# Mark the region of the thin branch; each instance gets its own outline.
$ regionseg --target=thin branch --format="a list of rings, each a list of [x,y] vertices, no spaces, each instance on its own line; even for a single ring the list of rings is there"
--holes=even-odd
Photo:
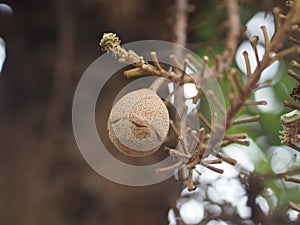
[[[274,173],[266,174],[261,177],[264,179],[283,179],[287,176],[290,176],[295,175],[300,173],[300,168],[294,168],[296,169],[285,171],[287,172],[275,174]]]
[[[300,83],[300,75],[296,73],[292,70],[288,70],[288,75],[294,78],[294,79]]]
[[[280,27],[274,35],[272,40],[270,43],[269,47],[266,51],[260,63],[253,73],[252,73],[250,78],[242,89],[241,92],[243,93],[240,97],[239,101],[234,104],[230,106],[227,112],[227,129],[232,126],[234,117],[235,117],[245,104],[245,102],[249,99],[253,92],[256,87],[256,85],[260,78],[262,72],[273,62],[274,62],[274,58],[270,57],[270,55],[280,49],[282,46],[288,31],[290,30],[294,22],[295,18],[297,18],[300,12],[300,8],[298,6],[292,8],[283,24]]]
[[[250,62],[249,58],[248,53],[247,51],[244,51],[243,54],[246,67],[247,80],[249,80],[251,75],[251,69]]]
[[[235,164],[236,166],[237,162],[236,160],[224,155],[220,153],[217,153],[216,157],[220,158],[221,160],[229,164],[234,166]]]
[[[294,210],[300,213],[300,206],[299,206],[296,204],[290,201],[289,203],[289,207]]]
[[[162,85],[166,82],[166,79],[162,77],[155,79],[149,87],[149,89],[154,90],[152,91],[157,92]]]
[[[268,50],[270,46],[270,41],[268,36],[267,29],[265,25],[264,25],[260,27],[263,33],[265,46],[266,50]]]
[[[188,20],[188,1],[186,0],[175,0],[174,4],[175,8],[175,16],[176,14],[174,28],[175,40],[176,44],[183,46],[187,45],[186,44],[186,36],[188,24],[187,22]]]
[[[226,39],[224,44],[225,48],[221,56],[220,57],[219,65],[216,65],[218,66],[212,69],[216,73],[220,73],[228,69],[233,61],[238,44],[241,33],[241,29],[239,12],[239,8],[238,1],[236,0],[225,0],[227,10],[228,20],[228,25],[229,25]]]
[[[246,100],[245,105],[250,106],[266,105],[267,105],[267,101],[263,100],[261,101],[247,101]]]
[[[258,115],[254,115],[256,116],[246,117],[248,118],[243,118],[236,120],[233,121],[233,125],[242,124],[246,123],[255,122],[259,120],[260,118],[260,116]]]
[[[291,177],[287,175],[284,177],[284,179],[285,181],[292,182],[300,184],[300,179],[294,178],[295,177]]]
[[[299,147],[296,145],[292,143],[288,142],[284,142],[284,144],[291,148],[292,148],[297,151],[300,152],[300,147]]]
[[[300,110],[300,106],[298,106],[289,102],[290,101],[284,100],[283,102],[284,106],[286,106],[293,109]]]
[[[250,42],[252,47],[254,51],[257,64],[258,66],[260,62],[258,52],[257,46],[258,42],[258,36],[253,36],[251,37],[250,38]]]
[[[182,166],[183,166],[184,162],[183,164],[183,161],[180,161],[172,165],[165,167],[156,169],[156,172],[159,174],[164,172],[173,171],[177,169]]]

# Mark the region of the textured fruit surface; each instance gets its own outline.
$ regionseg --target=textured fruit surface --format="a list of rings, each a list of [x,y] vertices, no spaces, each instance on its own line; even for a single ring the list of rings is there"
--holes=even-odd
[[[169,114],[167,108],[164,103],[156,93],[148,89],[141,89],[129,93],[122,97],[113,107],[110,114],[108,122],[108,130],[110,139],[117,149],[121,152],[129,156],[137,157],[150,155],[158,149],[164,141],[168,133],[169,127]]]

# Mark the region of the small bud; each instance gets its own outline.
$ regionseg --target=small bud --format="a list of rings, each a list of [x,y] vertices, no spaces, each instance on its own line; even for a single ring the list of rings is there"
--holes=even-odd
[[[117,47],[119,47],[121,42],[115,33],[104,33],[101,40],[100,41],[99,45],[102,46],[105,51],[109,51],[109,50],[114,52],[115,51]]]

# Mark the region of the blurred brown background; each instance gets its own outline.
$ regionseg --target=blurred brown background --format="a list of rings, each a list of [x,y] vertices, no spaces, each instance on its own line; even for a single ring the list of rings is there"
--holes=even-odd
[[[0,11],[0,36],[5,40],[7,57],[0,78],[0,112],[1,124],[0,147],[0,224],[27,225],[63,225],[68,224],[113,225],[167,224],[167,210],[174,205],[182,186],[173,179],[152,186],[135,188],[119,185],[106,180],[94,172],[83,159],[76,145],[73,135],[71,119],[71,109],[74,92],[80,78],[89,65],[102,53],[98,43],[103,32],[112,31],[117,32],[124,42],[147,39],[173,40],[172,31],[172,1],[148,0],[128,0],[124,1],[114,0],[55,0],[38,1],[31,0],[27,1],[5,1],[14,10],[11,16]]]

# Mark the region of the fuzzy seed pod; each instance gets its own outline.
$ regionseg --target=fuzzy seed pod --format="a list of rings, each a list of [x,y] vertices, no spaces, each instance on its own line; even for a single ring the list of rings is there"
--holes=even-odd
[[[113,107],[109,117],[107,126],[110,140],[121,153],[133,157],[138,157],[147,156],[158,150],[161,145],[164,141],[169,131],[169,114],[166,106],[164,103],[156,93],[149,89],[141,89],[129,93],[122,97]]]

